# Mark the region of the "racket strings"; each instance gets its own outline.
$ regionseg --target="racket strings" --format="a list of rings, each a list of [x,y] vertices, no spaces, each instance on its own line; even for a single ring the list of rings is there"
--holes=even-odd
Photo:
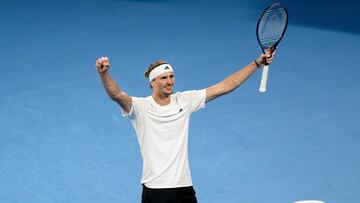
[[[263,49],[267,49],[271,47],[275,44],[281,39],[287,24],[287,13],[285,9],[281,7],[279,8],[277,7],[276,7],[268,9],[266,12],[265,11],[258,25],[258,38],[261,45]]]

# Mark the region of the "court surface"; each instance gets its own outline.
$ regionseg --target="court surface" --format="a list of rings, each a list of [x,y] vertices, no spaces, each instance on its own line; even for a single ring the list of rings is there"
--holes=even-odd
[[[95,60],[102,55],[111,59],[111,74],[124,90],[134,96],[147,96],[152,93],[143,74],[148,65],[155,60],[162,59],[169,61],[175,69],[176,79],[175,91],[205,88],[218,82],[256,58],[260,53],[255,34],[257,17],[270,1],[189,1],[104,0],[58,1],[22,1],[3,2],[0,8],[1,37],[0,42],[0,197],[2,203],[125,203],[140,202],[142,161],[135,133],[129,121],[121,116],[119,107],[106,96],[95,69]],[[278,50],[276,59],[270,67],[268,93],[262,94],[258,91],[261,74],[260,70],[237,90],[207,104],[206,108],[194,114],[190,124],[190,147],[189,156],[193,180],[199,203],[288,203],[305,199],[318,199],[330,203],[360,203],[360,104],[359,81],[360,69],[358,61],[360,42],[358,3],[351,1],[339,3],[333,1],[305,2],[300,5],[284,0],[289,9],[290,22],[285,38]],[[331,15],[323,9],[331,9]]]

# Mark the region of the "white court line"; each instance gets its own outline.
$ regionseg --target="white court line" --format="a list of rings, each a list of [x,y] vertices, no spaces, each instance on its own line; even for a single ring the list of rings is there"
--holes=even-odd
[[[317,200],[303,200],[301,201],[297,201],[293,203],[325,203],[325,202]]]

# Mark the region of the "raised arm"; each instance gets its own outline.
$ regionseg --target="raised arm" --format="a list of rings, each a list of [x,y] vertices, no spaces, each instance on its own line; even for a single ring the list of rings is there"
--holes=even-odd
[[[231,92],[234,90],[247,80],[250,76],[256,72],[259,67],[263,66],[263,65],[266,61],[269,65],[272,61],[275,53],[274,52],[271,56],[270,52],[265,53],[267,54],[263,54],[259,56],[260,57],[242,69],[236,72],[229,76],[219,83],[216,84],[207,88],[206,91],[206,102],[208,102],[218,97]],[[265,58],[266,60],[263,59]]]
[[[109,72],[110,65],[108,57],[100,57],[96,62],[96,69],[99,75],[106,92],[111,99],[119,104],[124,111],[128,113],[130,112],[132,101],[131,97],[121,90],[119,86],[112,78]]]

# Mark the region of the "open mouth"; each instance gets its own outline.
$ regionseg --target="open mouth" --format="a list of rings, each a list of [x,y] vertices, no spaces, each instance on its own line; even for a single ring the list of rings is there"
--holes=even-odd
[[[174,88],[172,86],[168,86],[164,88],[166,89],[164,90],[170,91]]]

